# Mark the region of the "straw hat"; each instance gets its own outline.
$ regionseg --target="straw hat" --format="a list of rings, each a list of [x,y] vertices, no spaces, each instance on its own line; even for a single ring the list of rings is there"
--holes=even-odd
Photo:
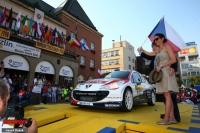
[[[158,73],[156,70],[157,69],[154,69],[150,72],[149,77],[149,82],[152,83],[160,82],[162,80],[163,74],[162,70],[161,69]]]

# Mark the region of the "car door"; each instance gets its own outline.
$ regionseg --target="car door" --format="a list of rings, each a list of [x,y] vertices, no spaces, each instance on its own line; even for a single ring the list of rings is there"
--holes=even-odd
[[[136,88],[137,84],[139,84],[143,81],[142,80],[139,74],[137,73],[139,72],[133,72],[131,76],[131,83],[133,87],[131,88],[135,88],[133,90],[133,96],[137,96],[138,94]]]

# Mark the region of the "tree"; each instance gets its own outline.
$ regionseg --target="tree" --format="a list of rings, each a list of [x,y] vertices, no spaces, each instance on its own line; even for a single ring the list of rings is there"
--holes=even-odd
[[[193,84],[193,85],[200,84],[200,76],[197,76],[190,79],[190,85]]]
[[[176,80],[179,87],[183,84],[183,83],[178,76],[177,78],[176,76]]]

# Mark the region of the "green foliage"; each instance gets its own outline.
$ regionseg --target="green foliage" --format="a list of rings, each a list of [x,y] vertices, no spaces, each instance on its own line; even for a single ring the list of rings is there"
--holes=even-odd
[[[190,79],[190,85],[193,84],[193,85],[200,84],[200,76],[196,76],[196,77]]]
[[[177,78],[176,76],[176,80],[179,87],[183,84],[183,83],[178,76]]]

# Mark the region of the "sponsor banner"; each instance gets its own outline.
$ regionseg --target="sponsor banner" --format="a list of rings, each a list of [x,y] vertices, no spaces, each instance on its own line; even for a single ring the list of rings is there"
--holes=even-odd
[[[185,44],[188,46],[195,45],[196,45],[195,42],[189,42]]]
[[[42,72],[41,73],[51,74],[55,74],[55,72],[54,68],[52,64],[46,61],[43,61],[39,63],[36,67],[35,72],[40,72],[38,73]]]
[[[38,58],[40,57],[41,49],[39,49],[29,46],[15,42],[8,40],[0,38],[0,50],[8,51],[11,52],[20,54],[29,56],[33,57]]]
[[[181,54],[192,54],[197,53],[197,51],[196,47],[191,47],[193,48],[186,48],[181,50],[180,53]]]
[[[2,29],[1,27],[0,29],[0,37],[7,39],[11,38],[10,37],[10,31]]]
[[[73,77],[73,73],[72,69],[68,66],[63,66],[60,70],[59,75],[62,76]]]
[[[58,46],[53,46],[53,45],[38,41],[36,41],[36,47],[49,51],[59,54],[63,55],[64,53],[64,49],[62,48],[56,47]]]
[[[9,55],[11,56],[7,56],[7,57],[3,59],[5,66],[5,68],[14,69],[26,71],[29,71],[29,65],[26,59],[19,55]]]
[[[34,20],[36,22],[42,24],[43,22],[44,16],[44,12],[43,12],[40,10],[36,8],[35,7]]]

